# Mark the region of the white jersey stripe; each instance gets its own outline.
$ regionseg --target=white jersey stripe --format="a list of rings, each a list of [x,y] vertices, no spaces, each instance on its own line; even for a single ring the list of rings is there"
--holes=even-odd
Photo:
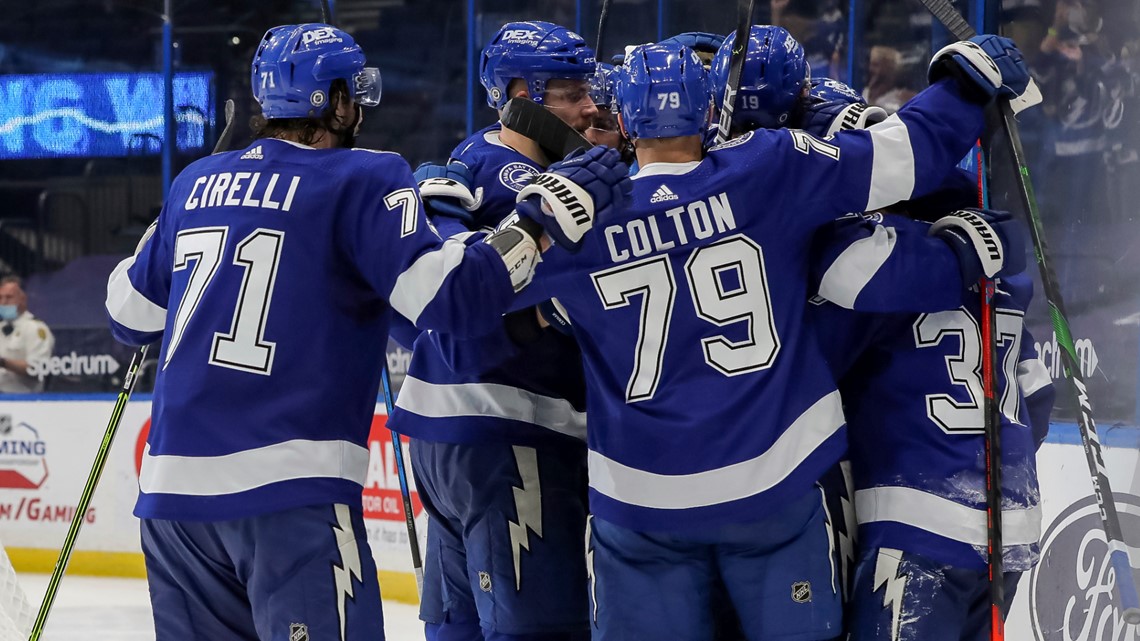
[[[789,476],[813,452],[845,424],[838,390],[820,399],[798,417],[767,451],[756,457],[727,466],[698,473],[677,475],[658,474],[633,468],[608,458],[593,450],[589,451],[588,462],[590,486],[604,495],[626,504],[657,509],[686,509],[721,504],[754,496],[770,489]]]
[[[135,257],[131,256],[120,262],[108,278],[108,290],[105,306],[111,318],[120,325],[137,332],[160,332],[164,330],[167,310],[149,300],[134,287],[129,278],[128,271],[135,261]]]
[[[1052,383],[1052,380],[1046,367],[1038,358],[1030,358],[1020,362],[1017,367],[1017,379],[1024,397],[1028,398],[1038,391]]]
[[[896,229],[880,225],[875,227],[872,236],[858,240],[846,248],[828,268],[821,281],[818,292],[820,296],[846,309],[853,309],[857,297],[891,255],[897,240]]]
[[[884,521],[891,521],[913,526],[943,537],[971,545],[983,547],[987,545],[987,516],[985,510],[972,508],[943,497],[917,489],[893,486],[884,486],[856,491],[855,496],[855,513],[860,524]],[[1028,508],[1003,510],[1002,521],[1003,543],[1005,547],[1034,544],[1040,541],[1042,513],[1039,504]]]
[[[396,311],[415,324],[426,307],[430,304],[448,276],[464,260],[465,246],[461,240],[448,238],[439,249],[425,253],[415,260],[412,265],[397,278],[389,299],[392,306]]]
[[[396,407],[430,418],[487,417],[515,420],[531,424],[581,440],[586,439],[586,413],[577,411],[567,400],[542,395],[512,386],[490,383],[436,384],[407,375],[397,398]]]
[[[896,114],[867,130],[870,134],[873,147],[873,153],[868,201],[864,211],[872,211],[911,197],[914,189],[916,168],[909,133],[905,124]]]
[[[366,448],[344,440],[317,441],[297,439],[219,456],[198,456],[150,455],[149,444],[144,452],[139,481],[140,491],[149,494],[157,493],[196,496],[218,496],[242,492],[284,481],[307,478],[344,479],[363,486],[367,470],[369,453]]]

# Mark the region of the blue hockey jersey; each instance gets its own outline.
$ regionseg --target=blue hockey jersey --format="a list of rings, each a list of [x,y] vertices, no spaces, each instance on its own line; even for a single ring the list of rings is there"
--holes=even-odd
[[[548,251],[532,285],[516,305],[554,296],[567,308],[584,358],[588,391],[590,501],[593,515],[635,530],[678,530],[757,520],[809,489],[846,449],[843,413],[836,385],[816,344],[814,323],[806,314],[810,246],[815,228],[847,212],[874,209],[935,189],[976,138],[982,126],[982,108],[962,98],[951,82],[937,83],[880,126],[820,140],[797,130],[759,130],[714,148],[701,161],[644,165],[635,177],[631,206],[597,223],[578,254]]]
[[[393,312],[422,327],[445,328],[460,335],[478,335],[496,326],[514,291],[500,255],[488,244],[441,240],[426,221],[409,166],[396,154],[343,149],[315,149],[277,139],[261,139],[245,150],[212,155],[188,166],[174,182],[162,213],[135,255],[124,260],[109,278],[107,307],[116,338],[137,346],[161,338],[152,427],[143,457],[136,514],[141,517],[199,520],[229,519],[317,503],[359,503],[368,460],[367,440]]]
[[[818,301],[809,312],[823,351],[838,378],[846,412],[860,544],[863,548],[888,547],[921,554],[938,562],[971,569],[984,569],[986,561],[986,529],[979,294],[963,288],[960,279],[931,285],[919,304],[933,310],[926,313],[863,314]],[[1041,519],[1034,453],[1044,437],[1054,392],[1022,321],[1033,290],[1030,278],[1023,274],[999,281],[996,298],[999,376],[999,402],[1002,415],[1003,505],[1006,571],[1024,571],[1036,561]],[[852,246],[867,229],[839,220],[817,238],[822,246]],[[930,224],[899,217],[887,217],[897,234],[926,234]],[[818,271],[832,271],[836,264],[833,252],[820,252]]]
[[[524,346],[514,346],[499,325],[494,331],[496,337],[480,341],[458,339],[454,334],[424,333],[416,340],[408,375],[404,381],[388,426],[398,432],[419,439],[450,443],[501,442],[532,445],[569,438],[585,439],[585,392],[580,353],[574,341],[552,330],[543,332],[535,341]],[[473,191],[479,205],[461,227],[441,216],[435,218],[443,234],[494,227],[513,211],[517,194],[532,177],[542,171],[533,161],[500,141],[498,123],[473,135],[458,146],[451,158],[467,165],[473,177]],[[490,354],[484,348],[486,344],[503,345],[508,350]]]

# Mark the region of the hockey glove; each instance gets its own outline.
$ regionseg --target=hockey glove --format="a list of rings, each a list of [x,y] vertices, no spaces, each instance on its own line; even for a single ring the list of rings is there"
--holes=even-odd
[[[619,151],[600,145],[587,151],[578,148],[562,161],[554,163],[543,173],[535,177],[517,196],[516,211],[522,216],[538,222],[556,243],[572,253],[579,251],[585,234],[593,225],[594,219],[609,214],[612,209],[623,206],[633,187],[628,175],[628,167],[622,162]]]
[[[710,66],[712,60],[726,37],[722,35],[704,32],[685,32],[673,36],[662,41],[657,44],[669,44],[674,43],[683,45],[693,50],[706,68]]]
[[[973,209],[963,209],[942,217],[933,224],[929,233],[938,236],[948,243],[957,255],[964,283],[968,287],[977,282],[983,275],[988,278],[1007,276],[1019,273],[1026,268],[1024,226],[1007,212]]]
[[[571,324],[569,314],[563,306],[556,298],[552,298],[537,305],[538,311],[551,328],[565,335],[572,335]]]
[[[470,225],[474,219],[472,213],[481,204],[482,188],[477,189],[473,194],[471,186],[473,180],[469,168],[461,162],[452,161],[445,165],[423,163],[414,171],[414,177],[419,187],[420,196],[426,207],[436,214],[457,218],[466,225]]]
[[[534,271],[541,260],[539,241],[543,233],[542,227],[530,219],[522,219],[516,214],[512,214],[502,221],[497,229],[485,237],[484,241],[495,249],[504,261],[510,277],[513,289],[517,293],[527,286],[533,278]]]
[[[1026,91],[1030,81],[1029,71],[1021,53],[1010,39],[994,35],[978,35],[967,41],[955,42],[939,50],[934,56],[928,71],[928,76],[931,83],[947,76],[954,78],[967,96],[982,103],[987,103],[996,97],[1014,99]]]
[[[886,119],[888,115],[886,111],[880,107],[867,105],[863,98],[846,84],[831,79],[812,78],[809,96],[804,100],[799,127],[817,137],[822,138],[830,137],[839,131],[864,129]]]

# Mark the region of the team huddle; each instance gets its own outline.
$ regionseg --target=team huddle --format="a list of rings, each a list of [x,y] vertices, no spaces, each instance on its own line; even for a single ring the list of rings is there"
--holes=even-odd
[[[497,123],[462,141],[446,161],[412,170],[397,154],[353,148],[365,107],[379,102],[379,74],[347,33],[320,23],[271,28],[254,57],[251,80],[264,116],[251,146],[196,161],[175,180],[159,219],[109,279],[107,305],[116,338],[137,346],[161,339],[152,424],[140,474],[139,515],[158,639],[383,639],[382,600],[360,508],[369,429],[389,335],[414,353],[388,426],[411,439],[412,472],[429,518],[420,614],[429,641],[712,640],[976,640],[989,632],[979,280],[994,279],[1002,456],[1005,590],[1011,597],[1021,574],[1037,563],[1041,520],[1034,454],[1045,437],[1054,390],[1022,321],[1032,294],[1020,222],[980,207],[976,177],[957,167],[981,135],[986,104],[1024,93],[1030,77],[1012,41],[991,35],[951,44],[932,58],[929,87],[891,116],[836,80],[811,77],[801,46],[779,26],[752,26],[726,131],[712,124],[723,110],[735,38],[695,32],[628,48],[619,66],[600,63],[581,37],[562,26],[536,21],[506,23],[482,51],[480,77],[492,109],[519,98],[540,104],[596,146],[556,159],[539,140]]]

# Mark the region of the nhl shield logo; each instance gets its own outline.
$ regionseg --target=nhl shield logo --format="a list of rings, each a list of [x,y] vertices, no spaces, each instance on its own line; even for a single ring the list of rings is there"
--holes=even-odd
[[[806,603],[811,601],[812,594],[811,591],[811,586],[809,581],[794,582],[791,587],[791,597],[794,602],[799,603]]]
[[[479,582],[479,586],[482,591],[488,593],[492,591],[491,577],[488,572],[483,571],[478,572]]]
[[[307,625],[302,623],[291,623],[289,631],[289,641],[310,641]]]
[[[7,435],[11,433],[13,428],[12,417],[10,414],[0,414],[0,435]]]

